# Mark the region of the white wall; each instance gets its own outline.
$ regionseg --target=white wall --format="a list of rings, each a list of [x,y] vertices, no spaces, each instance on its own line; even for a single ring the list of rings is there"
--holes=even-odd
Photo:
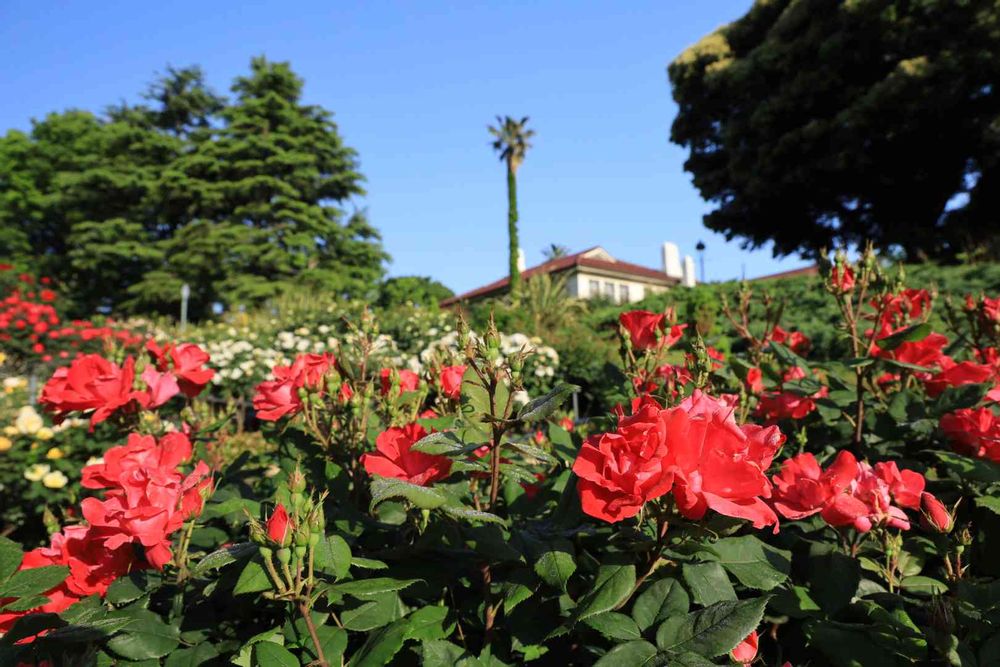
[[[583,269],[576,272],[569,280],[567,290],[570,295],[585,299],[603,295],[606,283],[614,284],[616,302],[620,301],[620,290],[622,285],[628,285],[629,302],[635,302],[640,300],[647,294],[659,292],[666,290],[663,286],[636,281],[609,277],[601,275],[588,273]],[[590,280],[598,281],[598,295],[591,294]]]

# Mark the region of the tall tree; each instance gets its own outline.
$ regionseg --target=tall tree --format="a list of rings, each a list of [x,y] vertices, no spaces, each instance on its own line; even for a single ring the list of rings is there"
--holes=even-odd
[[[209,89],[199,68],[170,69],[146,91],[144,104],[111,106],[102,117],[86,111],[57,112],[35,122],[30,133],[11,131],[0,139],[0,245],[8,255],[62,280],[73,291],[82,311],[176,312],[182,283],[192,287],[191,316],[207,315],[215,304],[254,304],[298,287],[363,298],[375,294],[386,257],[374,227],[352,202],[363,193],[355,150],[345,146],[329,111],[301,103],[302,81],[287,64],[255,58],[249,75],[235,79],[231,103]]]
[[[672,140],[691,150],[685,165],[703,196],[717,206],[705,218],[706,225],[753,248],[773,241],[775,254],[814,253],[823,246],[872,240],[883,249],[902,250],[909,259],[958,257],[965,253],[997,254],[1000,248],[1000,4],[993,0],[860,0],[758,0],[745,16],[707,36],[681,54],[668,68],[679,113],[672,126]]]
[[[492,146],[506,166],[508,203],[509,265],[509,277],[510,293],[515,302],[520,293],[521,281],[518,258],[519,254],[517,194],[516,174],[526,155],[527,150],[531,147],[529,140],[536,132],[527,128],[528,117],[523,117],[519,121],[509,116],[501,117],[497,115],[497,126],[488,128],[494,139]]]

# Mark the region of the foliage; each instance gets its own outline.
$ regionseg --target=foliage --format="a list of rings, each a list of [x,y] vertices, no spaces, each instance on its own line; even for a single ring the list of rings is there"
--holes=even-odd
[[[714,31],[680,54],[669,67],[669,76],[680,111],[672,126],[672,140],[690,150],[686,165],[703,197],[717,206],[704,217],[707,226],[756,248],[773,241],[775,254],[811,253],[840,244],[859,245],[870,240],[886,251],[901,249],[910,262],[929,258],[997,257],[995,180],[997,176],[997,91],[1000,9],[993,0],[954,3],[947,0],[856,2],[760,0],[741,18]]]
[[[392,308],[409,304],[433,308],[437,306],[439,302],[454,295],[453,291],[441,283],[429,277],[417,276],[401,276],[387,279],[380,285],[377,305],[382,308]]]
[[[14,261],[68,285],[82,315],[97,309],[134,313],[176,313],[183,283],[191,286],[190,315],[197,320],[210,314],[214,304],[229,306],[257,304],[298,287],[345,296],[367,296],[381,278],[385,258],[377,232],[362,212],[342,209],[363,193],[356,152],[344,144],[330,111],[301,103],[303,81],[287,65],[260,58],[252,59],[250,74],[235,79],[230,101],[209,90],[199,68],[171,69],[146,91],[146,104],[113,106],[104,117],[77,110],[51,114],[34,123],[30,133],[11,130],[0,141],[0,236]]]
[[[668,294],[676,308],[622,313],[603,305],[553,322],[547,343],[572,352],[570,359],[525,334],[502,334],[489,318],[475,328],[431,308],[403,307],[372,313],[352,303],[314,303],[289,297],[181,333],[146,323],[154,342],[143,357],[116,344],[105,349],[109,366],[84,354],[46,380],[40,408],[28,410],[27,382],[12,374],[0,411],[8,442],[0,441],[0,512],[21,545],[0,537],[0,663],[316,665],[712,664],[992,664],[996,657],[997,520],[1000,441],[1000,306],[993,268],[933,270],[948,295],[907,287],[869,254],[852,263],[841,254],[823,265],[822,278],[754,286],[726,285]],[[571,393],[621,404],[610,414],[575,423],[565,412]],[[789,323],[829,313],[832,344],[821,347]],[[25,477],[25,469],[43,462],[66,477],[58,488]],[[717,303],[722,315],[703,337],[692,322],[709,320],[702,303]],[[508,325],[529,313],[498,309]],[[242,401],[249,419],[232,420],[235,401]],[[797,313],[807,293],[818,307]],[[252,367],[253,380],[232,376]],[[241,340],[256,351],[232,351]],[[570,374],[592,384],[576,388]]]

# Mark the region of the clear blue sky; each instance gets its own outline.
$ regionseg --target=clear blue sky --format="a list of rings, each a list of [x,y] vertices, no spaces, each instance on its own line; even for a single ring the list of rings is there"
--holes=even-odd
[[[601,244],[618,258],[659,267],[661,242],[671,240],[691,255],[699,238],[706,242],[709,280],[758,275],[803,265],[798,257],[775,261],[767,250],[749,254],[702,227],[701,216],[707,209],[682,167],[686,153],[667,139],[675,112],[665,66],[686,47],[711,30],[744,14],[751,0],[592,2],[282,2],[50,2],[43,0],[1,0],[0,39],[6,56],[0,62],[0,129],[30,127],[30,119],[70,107],[98,111],[118,100],[136,101],[155,73],[170,65],[201,64],[215,90],[226,93],[233,77],[246,71],[253,54],[290,62],[306,82],[304,100],[333,110],[347,143],[359,150],[368,193],[362,200],[393,258],[390,275],[430,274],[459,292],[502,277],[506,269],[506,206],[503,169],[489,147],[486,127],[497,114],[529,115],[538,135],[519,176],[522,245],[530,265],[541,260],[541,250],[553,241],[576,250]]]

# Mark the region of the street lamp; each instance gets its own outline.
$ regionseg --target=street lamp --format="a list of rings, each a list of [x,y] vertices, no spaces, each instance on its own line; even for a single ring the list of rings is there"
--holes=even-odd
[[[180,322],[180,330],[184,331],[186,327],[188,316],[188,304],[190,293],[190,288],[188,284],[184,283],[181,288],[181,299]]]

